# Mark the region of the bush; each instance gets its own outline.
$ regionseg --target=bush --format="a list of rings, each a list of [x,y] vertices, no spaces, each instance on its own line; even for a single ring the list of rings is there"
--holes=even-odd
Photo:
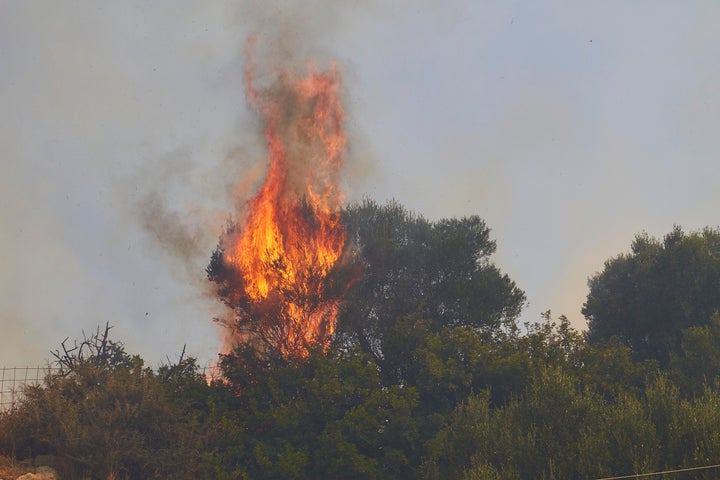
[[[83,341],[82,345],[94,345],[89,349],[83,348],[65,349],[59,357],[60,373],[47,375],[45,385],[25,388],[25,401],[0,417],[0,451],[18,458],[31,458],[41,454],[50,454],[60,457],[64,478],[198,478],[202,470],[203,430],[195,410],[185,394],[178,395],[178,389],[207,388],[198,373],[193,359],[181,359],[178,365],[163,368],[158,375],[144,367],[141,358],[128,356],[121,345],[107,340],[107,328],[103,339],[99,334]]]

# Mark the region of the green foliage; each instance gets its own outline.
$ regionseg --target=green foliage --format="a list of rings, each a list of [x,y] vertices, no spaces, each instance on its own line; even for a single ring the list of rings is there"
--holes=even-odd
[[[512,328],[525,300],[524,293],[488,259],[496,247],[484,222],[476,216],[432,222],[411,213],[394,201],[381,206],[370,200],[346,208],[343,218],[355,263],[361,267],[350,293],[345,297],[343,311],[338,322],[336,340],[345,346],[357,345],[374,356],[386,383],[395,384],[405,381],[402,375],[405,347],[392,340],[404,318],[417,314],[425,320],[428,331],[437,332],[446,327],[472,327],[490,338],[504,328]]]
[[[716,463],[720,455],[720,392],[707,386],[702,394],[690,400],[682,400],[679,404],[668,427],[669,430],[667,452],[670,461],[677,465],[708,465]],[[717,479],[717,471],[706,471],[694,473],[694,478],[703,479]]]
[[[289,359],[262,343],[240,345],[220,360],[223,377],[208,384],[191,357],[152,371],[108,337],[109,325],[83,341],[54,352],[62,373],[48,376],[45,385],[27,389],[25,402],[0,416],[0,454],[27,457],[48,453],[63,459],[65,478],[313,479],[317,478],[463,480],[598,478],[712,464],[720,457],[720,316],[717,312],[720,233],[714,230],[688,235],[677,229],[660,242],[641,235],[633,242],[632,253],[610,260],[592,280],[585,312],[591,321],[588,334],[577,332],[563,315],[554,320],[550,311],[521,331],[515,323],[525,296],[487,260],[495,247],[483,222],[476,217],[429,222],[392,203],[381,207],[368,200],[345,211],[353,261],[333,273],[332,285],[354,282],[332,345]],[[716,470],[697,473],[693,478],[715,478]]]
[[[528,327],[527,333],[506,332],[489,342],[471,327],[446,327],[434,333],[418,314],[396,323],[406,332],[411,360],[401,366],[407,384],[386,386],[373,356],[359,348],[313,351],[307,358],[289,359],[241,346],[222,359],[224,379],[208,385],[200,375],[192,358],[150,372],[137,357],[126,356],[121,344],[115,344],[118,361],[98,368],[90,356],[63,375],[49,376],[45,386],[28,389],[26,402],[0,418],[0,452],[25,457],[49,452],[65,460],[67,478],[153,478],[286,479],[325,478],[396,479],[594,478],[708,464],[720,454],[720,392],[702,376],[680,376],[682,367],[656,375],[652,364],[634,362],[625,346],[590,344],[562,318],[553,322],[548,311],[541,323]],[[674,377],[697,383],[687,392],[677,387]],[[685,336],[693,339],[699,331],[690,329]],[[713,478],[710,471],[695,478]]]
[[[440,432],[433,443],[428,462],[425,466],[425,478],[461,479],[473,475],[499,475],[503,478],[572,478],[576,476],[577,446],[582,428],[588,428],[599,403],[596,397],[578,390],[576,379],[557,369],[549,369],[538,373],[522,397],[513,400],[503,407],[492,409],[486,397],[480,396],[470,397],[467,402],[459,407],[446,428]]]
[[[630,347],[609,341],[600,344],[583,342],[577,358],[576,369],[582,383],[602,395],[608,401],[619,397],[623,394],[641,395],[644,390],[647,380],[654,377],[658,369],[658,364],[655,360],[634,361]]]
[[[248,448],[240,452],[229,450],[220,454],[223,465],[244,464],[250,478],[405,478],[412,477],[417,451],[418,431],[412,414],[418,402],[415,389],[383,386],[371,356],[358,350],[325,353],[317,350],[305,359],[291,359],[260,353],[245,344],[223,358],[222,364],[227,382],[238,394],[232,411],[233,421],[245,431]]]
[[[681,348],[679,353],[671,355],[670,371],[673,378],[683,391],[690,394],[700,394],[707,385],[713,385],[720,381],[720,314],[716,311],[711,318],[710,324],[706,325],[690,327],[682,331]]]
[[[516,320],[524,303],[524,294],[488,260],[496,248],[483,221],[476,217],[429,222],[393,202],[383,206],[369,200],[347,208],[342,217],[347,230],[346,261],[331,274],[330,287],[351,284],[351,291],[345,296],[333,346],[329,352],[314,352],[305,359],[284,359],[270,348],[255,349],[253,345],[242,345],[224,359],[225,386],[237,395],[225,407],[234,421],[222,424],[242,436],[243,449],[236,449],[220,441],[215,459],[225,467],[240,463],[251,478],[349,477],[368,478],[406,478],[418,469],[425,448],[424,443],[436,433],[449,413],[472,392],[492,386],[495,402],[508,401],[512,393],[521,391],[529,377],[530,359],[517,340]],[[208,269],[210,278],[221,286],[230,287],[221,270],[217,250]],[[229,290],[219,292],[224,299]]]
[[[42,453],[60,456],[66,477],[117,478],[196,478],[201,470],[201,461],[197,453],[201,445],[202,433],[188,404],[174,395],[179,385],[187,386],[199,380],[193,360],[186,360],[165,370],[178,373],[171,379],[159,377],[143,366],[141,358],[128,356],[120,343],[100,342],[106,346],[87,355],[80,349],[65,350],[63,368],[59,374],[47,374],[45,385],[25,388],[25,401],[4,416],[0,430],[0,451],[11,453],[20,458],[32,457]],[[90,339],[97,340],[99,333]]]
[[[524,394],[502,407],[492,408],[487,393],[469,396],[451,415],[448,423],[430,443],[422,474],[425,479],[512,478],[597,478],[605,476],[628,475],[715,464],[720,451],[720,392],[708,387],[702,395],[691,399],[682,399],[677,388],[663,375],[647,386],[642,395],[622,393],[610,403],[588,389],[582,389],[575,376],[554,368],[539,372]],[[694,478],[716,478],[716,471],[694,473]]]
[[[630,254],[622,254],[606,262],[603,270],[589,280],[590,291],[583,309],[589,325],[589,339],[593,342],[605,341],[614,337],[627,346],[640,358],[654,358],[663,366],[667,365],[671,355],[680,351],[681,330],[689,327],[707,325],[714,311],[720,308],[720,231],[708,228],[700,232],[687,234],[677,227],[660,242],[643,234],[636,237]]]
[[[582,478],[591,478],[603,476],[611,476],[621,473],[629,474],[656,471],[660,463],[659,441],[654,424],[651,419],[647,408],[641,397],[623,393],[615,402],[596,404],[595,416],[591,422],[592,429],[586,425],[581,431],[578,447],[577,469]]]

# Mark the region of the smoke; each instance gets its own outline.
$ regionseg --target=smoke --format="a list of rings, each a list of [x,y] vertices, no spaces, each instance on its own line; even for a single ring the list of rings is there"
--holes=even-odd
[[[133,184],[138,193],[130,197],[135,199],[133,214],[152,242],[149,246],[152,255],[162,253],[172,260],[170,264],[185,281],[189,280],[197,285],[202,278],[202,269],[199,262],[206,254],[208,246],[212,244],[213,231],[217,229],[212,222],[218,217],[223,195],[230,188],[219,181],[211,182],[215,187],[214,191],[208,191],[197,184],[192,155],[189,150],[177,150],[145,165],[122,185],[115,190],[119,200],[126,198]]]
[[[275,67],[280,66],[299,76],[310,60],[323,64],[336,60],[339,52],[333,52],[330,46],[334,44],[338,33],[348,28],[353,24],[381,11],[382,2],[375,0],[364,2],[345,0],[336,1],[328,0],[291,1],[275,0],[259,2],[242,2],[238,7],[234,17],[240,27],[256,38],[256,50],[257,58],[262,60],[262,71],[258,72],[260,78],[273,78]],[[385,13],[392,10],[385,8]]]
[[[203,327],[203,319],[211,317],[210,306],[197,298],[195,286],[202,280],[207,253],[215,243],[223,217],[213,218],[225,205],[227,189],[235,188],[215,166],[236,177],[243,164],[226,159],[240,135],[228,135],[240,115],[224,105],[242,103],[242,91],[235,93],[241,77],[236,58],[226,45],[240,43],[243,35],[223,28],[225,11],[216,6],[124,4],[103,5],[83,0],[68,5],[17,3],[0,6],[0,37],[4,61],[0,92],[3,109],[0,132],[3,168],[0,208],[0,321],[4,327],[0,344],[0,363],[7,365],[42,362],[64,337],[77,335],[107,321],[118,327],[113,331],[132,353],[138,353],[151,362],[180,350],[186,341],[189,351],[205,360],[211,355],[201,350],[210,329]]]
[[[251,65],[251,77],[256,90],[270,91],[282,83],[277,81],[279,72],[298,79],[305,76],[309,69],[322,71],[332,67],[343,80],[340,95],[345,111],[345,130],[349,141],[341,176],[341,186],[349,201],[358,200],[367,194],[367,190],[384,174],[378,157],[367,134],[355,119],[355,107],[358,102],[366,103],[367,99],[355,97],[347,85],[355,86],[360,82],[353,55],[338,45],[349,38],[367,38],[368,27],[385,24],[390,20],[405,15],[410,7],[430,8],[444,11],[428,0],[395,2],[391,5],[379,0],[360,2],[353,0],[290,0],[270,0],[261,2],[242,2],[235,6],[231,18],[232,23],[248,35],[241,54],[246,72]],[[256,123],[257,144],[264,144],[263,131]],[[284,94],[276,88],[274,101]]]
[[[225,144],[226,151],[221,162],[210,162],[203,168],[191,149],[180,148],[149,163],[131,181],[142,185],[136,208],[137,218],[154,245],[154,250],[163,252],[178,275],[209,297],[213,294],[204,276],[205,266],[219,236],[225,245],[230,240],[221,232],[228,224],[241,225],[249,207],[249,201],[268,177],[282,175],[282,194],[291,203],[310,195],[324,200],[320,208],[337,212],[344,198],[339,185],[345,139],[334,145],[323,145],[328,137],[304,131],[303,125],[318,101],[336,101],[336,92],[329,97],[313,93],[313,89],[326,88],[336,91],[340,84],[341,69],[325,46],[349,16],[348,5],[334,2],[260,3],[242,2],[230,17],[235,26],[247,33],[237,61],[243,64],[246,99],[244,112],[238,104],[237,136]],[[266,146],[266,124],[269,120],[273,123],[286,155],[278,173],[278,166],[267,165],[272,146]],[[342,153],[329,155],[335,165],[331,168],[319,164],[325,161],[318,153],[327,149]],[[231,324],[232,312],[220,312],[215,315],[224,324]],[[343,109],[338,105],[339,114],[336,122],[342,122]],[[326,74],[314,75],[313,71],[327,69]],[[244,86],[239,82],[234,86],[241,92]],[[223,349],[227,349],[227,339],[223,334]],[[309,70],[308,80],[295,80],[306,76]],[[329,129],[342,129],[340,124]]]
[[[203,246],[206,242],[202,241],[206,230],[197,225],[184,225],[180,212],[169,210],[158,192],[150,192],[142,203],[140,215],[143,227],[149,232],[161,243],[164,248],[189,264],[203,250]]]
[[[347,89],[342,92],[349,148],[342,177],[344,189],[353,200],[367,191],[380,200],[391,196],[432,218],[478,213],[485,217],[498,239],[498,262],[527,292],[537,311],[576,301],[576,287],[618,249],[615,237],[630,239],[640,229],[660,236],[676,222],[693,229],[714,222],[717,137],[712,128],[720,110],[716,6],[665,7],[648,16],[644,8],[628,4],[574,8],[513,3],[400,1],[343,1],[105,2],[78,0],[71,2],[0,2],[0,48],[2,52],[0,139],[3,167],[0,183],[0,317],[3,326],[0,353],[6,360],[42,356],[64,338],[109,320],[130,350],[151,359],[177,351],[185,340],[203,335],[214,350],[216,331],[197,332],[213,314],[209,302],[196,299],[208,259],[230,212],[241,210],[263,182],[267,161],[261,121],[250,109],[243,92],[246,38],[256,35],[257,88],[272,85],[278,66],[302,77],[311,58],[320,71],[336,62]]]
[[[144,166],[128,183],[140,184],[142,192],[137,200],[135,210],[139,222],[156,244],[178,262],[186,274],[196,274],[200,258],[207,262],[211,238],[217,239],[222,226],[228,221],[241,221],[248,201],[260,186],[266,173],[267,159],[262,120],[250,111],[264,108],[263,103],[284,104],[285,124],[289,124],[302,108],[277,75],[303,77],[309,68],[337,68],[335,75],[344,74],[344,67],[334,61],[338,53],[329,48],[336,34],[358,19],[378,12],[379,2],[369,2],[361,6],[357,2],[320,0],[287,2],[278,0],[265,2],[241,2],[227,5],[226,22],[243,34],[237,46],[236,61],[245,72],[244,80],[249,93],[244,106],[239,103],[235,130],[222,146],[212,151],[223,160],[193,158],[193,152],[181,146]],[[343,186],[351,189],[376,171],[374,155],[356,125],[349,125],[352,147]],[[313,166],[299,161],[289,161],[288,180],[297,183],[295,191],[305,188]],[[292,140],[290,157],[310,159],[313,146]],[[329,179],[314,179],[315,186],[337,183],[337,178]],[[242,93],[243,87],[236,72],[234,89]],[[205,168],[196,167],[205,159]]]

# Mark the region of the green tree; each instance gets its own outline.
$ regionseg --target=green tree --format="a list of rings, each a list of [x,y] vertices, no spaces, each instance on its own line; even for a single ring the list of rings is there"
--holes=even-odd
[[[683,392],[690,394],[700,394],[708,386],[718,385],[720,381],[720,313],[716,312],[712,315],[710,324],[690,327],[682,331],[681,348],[680,353],[672,355],[670,362],[671,376]]]
[[[489,339],[501,329],[513,327],[525,301],[524,293],[488,259],[497,248],[484,221],[475,216],[432,222],[410,212],[394,201],[381,206],[368,199],[348,207],[344,213],[351,264],[350,271],[355,277],[351,291],[345,296],[336,336],[338,342],[345,345],[357,345],[374,356],[387,383],[401,383],[405,380],[401,372],[407,347],[390,339],[398,332],[398,322],[416,313],[424,320],[429,332],[437,332],[446,327],[471,327]]]
[[[242,345],[223,358],[222,365],[226,384],[237,393],[228,412],[236,426],[235,430],[245,433],[219,449],[219,462],[227,468],[243,464],[247,478],[259,479],[340,478],[373,479],[412,478],[419,463],[420,450],[418,432],[413,413],[417,405],[417,393],[414,388],[383,387],[371,355],[356,349],[342,352],[313,350],[307,358],[285,358],[280,355],[256,352],[251,345]],[[241,449],[236,448],[237,443],[244,444]]]
[[[686,234],[678,226],[660,241],[645,234],[636,236],[629,253],[620,255],[605,262],[604,269],[589,280],[590,291],[583,309],[589,328],[588,337],[591,342],[604,341],[614,337],[632,349],[638,358],[653,358],[660,361],[661,366],[666,366],[672,352],[679,352],[682,330],[689,327],[708,324],[714,311],[720,307],[720,231],[708,228],[700,232]]]
[[[613,402],[603,402],[597,405],[596,415],[592,422],[592,428],[582,428],[578,449],[577,467],[582,478],[596,478],[600,476],[609,476],[634,473],[644,473],[657,470],[661,462],[660,445],[655,426],[651,419],[646,403],[641,395],[621,393]]]
[[[431,442],[423,472],[426,479],[516,478],[578,478],[578,444],[584,432],[595,430],[602,402],[593,393],[580,390],[577,378],[554,366],[539,369],[524,392],[504,406],[491,408],[487,393],[472,395],[453,412],[448,423]]]
[[[684,400],[675,408],[673,417],[668,427],[666,454],[666,459],[670,465],[697,466],[718,464],[717,460],[720,456],[720,393],[716,388],[706,387],[701,394],[692,399]],[[718,479],[718,469],[712,469],[696,473],[692,476],[697,479]]]

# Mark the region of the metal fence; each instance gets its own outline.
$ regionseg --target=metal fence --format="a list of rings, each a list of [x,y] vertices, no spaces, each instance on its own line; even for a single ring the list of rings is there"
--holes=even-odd
[[[39,367],[27,367],[0,367],[0,411],[5,411],[11,408],[23,399],[23,390],[25,386],[35,386],[44,384],[46,375],[59,372],[59,368],[51,366]],[[218,366],[206,366],[200,368],[199,373],[209,381],[220,377]]]
[[[46,375],[57,370],[56,368],[47,366],[45,367],[29,367],[0,367],[0,411],[9,409],[18,402],[22,400],[24,386],[31,386],[43,384]]]

